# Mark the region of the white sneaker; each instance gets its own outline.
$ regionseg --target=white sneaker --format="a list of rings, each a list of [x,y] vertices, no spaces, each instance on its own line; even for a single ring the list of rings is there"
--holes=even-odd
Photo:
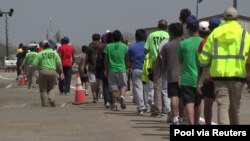
[[[110,103],[108,101],[105,106],[106,108],[110,108]]]
[[[177,116],[176,116],[172,118],[172,124],[177,125],[179,125],[179,120]]]

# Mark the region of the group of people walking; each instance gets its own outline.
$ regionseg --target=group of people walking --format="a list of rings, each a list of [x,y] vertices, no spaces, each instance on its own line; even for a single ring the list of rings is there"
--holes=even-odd
[[[132,73],[132,85],[133,101],[136,105],[137,114],[142,115],[146,112],[150,111],[152,117],[161,117],[167,114],[167,122],[175,124],[200,124],[201,104],[202,99],[204,99],[204,108],[205,124],[212,124],[212,110],[213,102],[216,100],[218,107],[218,124],[239,124],[239,113],[241,97],[245,82],[250,86],[250,59],[249,55],[250,43],[250,37],[248,32],[243,29],[237,21],[237,9],[230,7],[225,9],[222,17],[223,23],[219,17],[212,18],[207,21],[199,21],[196,17],[192,15],[189,9],[182,9],[179,16],[180,22],[168,24],[166,20],[162,19],[158,21],[157,30],[151,33],[147,33],[144,29],[137,29],[135,33],[136,43],[130,46],[124,40],[122,33],[118,30],[101,35],[96,33],[92,35],[92,42],[88,45],[82,46],[82,52],[79,57],[78,66],[78,71],[87,94],[90,88],[93,96],[93,103],[97,103],[100,93],[99,85],[101,81],[104,100],[104,106],[113,110],[117,110],[119,104],[122,109],[126,109],[125,95],[128,87],[127,80]],[[54,87],[59,78],[59,88],[61,95],[70,93],[70,87],[72,71],[72,66],[75,61],[75,49],[69,42],[69,37],[64,37],[61,41],[61,45],[57,50],[53,50],[48,41],[43,41],[43,50],[35,55],[30,55],[26,55],[25,63],[29,66],[29,70],[39,69],[39,77],[38,82],[41,95],[42,106],[55,106],[54,93]],[[27,59],[31,56],[35,58]]]

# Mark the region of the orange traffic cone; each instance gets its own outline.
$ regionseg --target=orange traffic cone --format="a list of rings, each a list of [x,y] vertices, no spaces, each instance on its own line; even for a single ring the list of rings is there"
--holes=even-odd
[[[19,85],[25,85],[26,83],[25,84],[25,79],[22,73],[21,75],[20,73],[19,78]]]
[[[77,105],[89,103],[87,101],[86,103],[86,98],[85,94],[81,81],[79,73],[78,72],[76,76],[77,76],[76,88],[75,95],[75,103],[74,101],[73,105]]]

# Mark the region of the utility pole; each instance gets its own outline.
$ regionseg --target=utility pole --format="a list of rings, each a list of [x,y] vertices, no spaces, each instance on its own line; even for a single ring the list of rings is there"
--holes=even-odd
[[[234,8],[237,9],[237,0],[234,0],[233,3]]]
[[[4,12],[6,11],[1,11],[0,9],[0,16],[1,18],[4,14],[5,18],[5,26],[6,40],[6,57],[9,58],[9,49],[8,34],[8,16],[12,16],[14,11],[15,10],[11,8],[10,11]]]

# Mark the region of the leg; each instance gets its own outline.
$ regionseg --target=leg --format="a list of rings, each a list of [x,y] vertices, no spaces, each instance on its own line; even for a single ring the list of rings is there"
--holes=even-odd
[[[55,107],[55,99],[54,88],[57,74],[56,71],[50,70],[48,70],[48,74],[49,78],[48,79],[47,90],[49,103],[51,107]]]
[[[47,84],[48,83],[44,83],[48,81],[47,80],[44,70],[42,70],[41,72],[40,70],[39,79],[39,83],[38,81],[39,85],[39,88],[41,100],[41,104],[43,107],[47,107],[48,105],[47,88],[46,90]]]
[[[152,116],[159,116],[162,108],[162,96],[161,89],[162,91],[162,86],[161,86],[162,84],[161,69],[157,68],[157,66],[154,67],[154,73],[153,71],[154,77],[153,75],[154,79],[153,77],[154,85],[154,99],[155,113],[152,113]]]
[[[137,69],[136,69],[132,71],[133,83],[133,87],[136,98],[136,103],[138,112],[140,112],[146,109],[145,102],[144,104],[143,91],[143,86],[141,78],[142,72],[141,70]]]
[[[239,125],[240,123],[239,117],[240,103],[241,99],[244,86],[244,83],[243,82],[239,82],[231,81],[233,82],[229,82],[230,92],[230,107],[229,112],[230,124],[233,125]]]
[[[205,121],[206,125],[211,125],[212,121],[212,110],[214,99],[213,98],[205,97],[204,100],[204,113]]]
[[[72,67],[64,67],[65,73],[64,71],[65,78],[65,82],[64,86],[65,88],[65,93],[70,93],[70,88],[72,73]]]
[[[103,88],[104,103],[105,102],[104,104],[106,105],[106,108],[110,108],[109,107],[111,103],[111,97],[109,87],[108,78],[106,77],[104,77],[102,81],[103,83],[102,82]]]
[[[218,107],[218,124],[219,124],[226,125],[224,124],[228,125],[230,124],[229,117],[229,93],[228,82],[226,81],[214,81],[215,87],[215,94],[216,100]]]

